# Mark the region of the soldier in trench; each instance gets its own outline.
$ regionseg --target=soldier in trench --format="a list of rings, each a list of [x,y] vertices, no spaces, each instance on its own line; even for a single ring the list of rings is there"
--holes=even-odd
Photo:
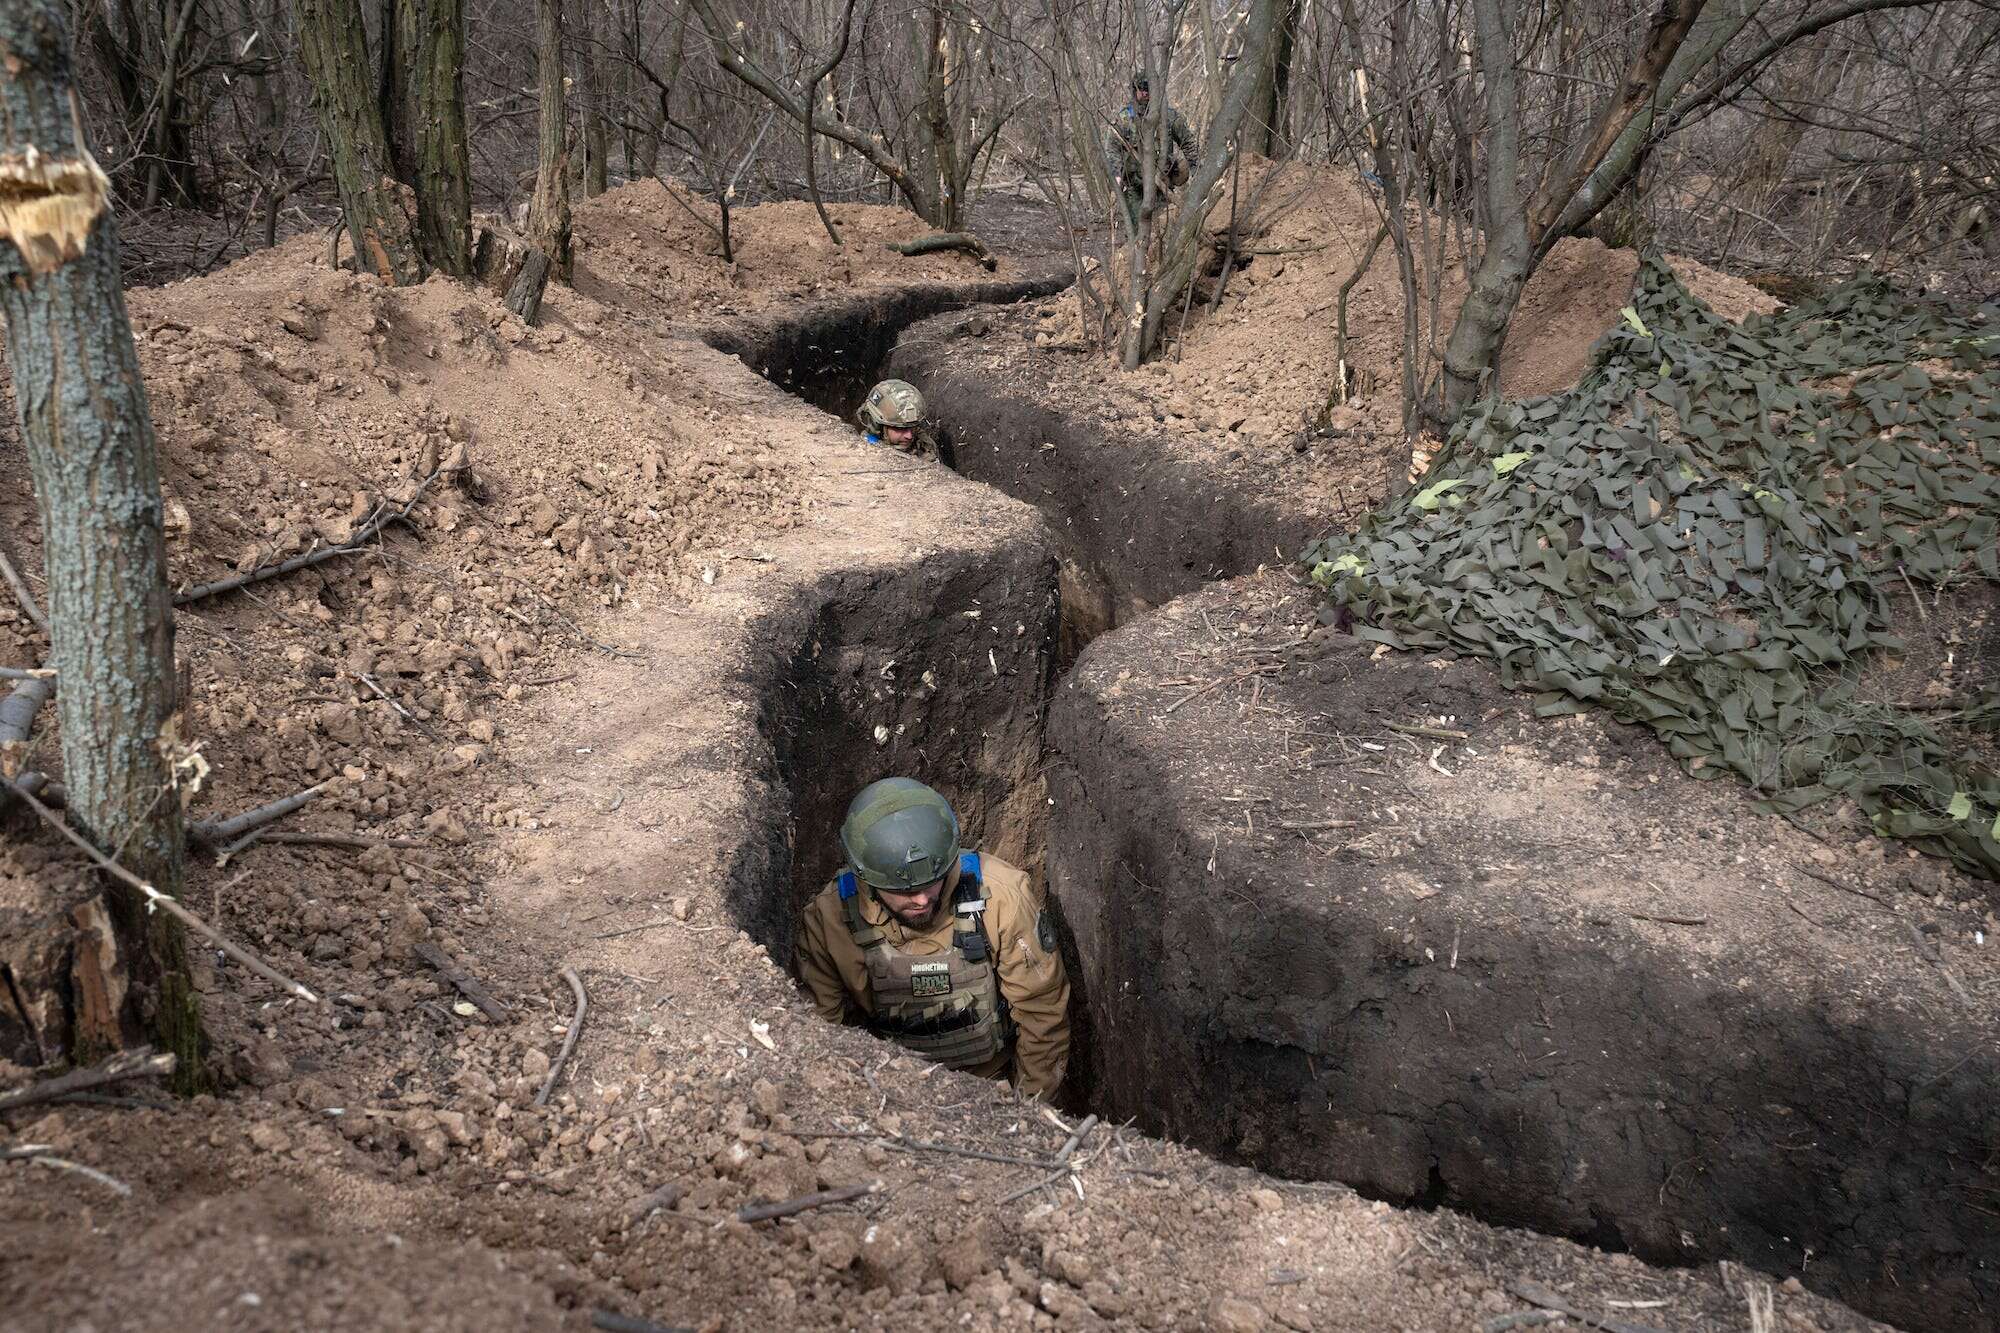
[[[958,817],[942,795],[914,778],[889,778],[867,785],[853,798],[839,833],[846,865],[806,908],[799,948],[800,970],[822,1017],[863,1026],[943,1065],[996,1079],[1007,1078],[1026,1093],[1052,1097],[1064,1079],[1070,1043],[1069,984],[1051,921],[1025,872],[989,854],[960,848]]]
[[[926,404],[923,394],[913,385],[901,379],[888,379],[874,385],[856,413],[867,443],[888,446],[918,457],[929,458],[951,466],[952,460],[949,449],[926,423]]]

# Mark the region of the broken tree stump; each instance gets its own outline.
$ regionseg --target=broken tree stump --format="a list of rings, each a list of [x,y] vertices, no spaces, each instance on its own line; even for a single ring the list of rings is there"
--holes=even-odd
[[[531,326],[537,323],[543,295],[552,267],[549,257],[540,249],[532,249],[528,253],[517,276],[505,295],[505,304],[509,310]]]

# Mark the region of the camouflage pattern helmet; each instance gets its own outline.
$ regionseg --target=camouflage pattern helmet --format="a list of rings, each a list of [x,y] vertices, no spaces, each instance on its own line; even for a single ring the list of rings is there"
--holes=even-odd
[[[934,789],[914,779],[893,776],[867,785],[852,799],[839,834],[849,867],[870,886],[895,893],[907,893],[943,878],[959,856],[959,823],[948,801]]]
[[[859,421],[869,432],[879,433],[886,427],[916,427],[922,422],[926,409],[924,397],[915,386],[904,380],[890,378],[873,386],[858,412]]]

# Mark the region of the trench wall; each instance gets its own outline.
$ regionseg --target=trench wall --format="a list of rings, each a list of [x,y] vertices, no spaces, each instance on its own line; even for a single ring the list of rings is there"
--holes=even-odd
[[[1520,816],[1487,813],[1476,759],[1453,757],[1469,805],[1450,813],[1405,788],[1422,777],[1391,767],[1380,799],[1321,783],[1320,771],[1278,772],[1284,730],[1367,734],[1370,716],[1520,716],[1519,746],[1542,734],[1482,667],[1368,659],[1361,644],[1312,688],[1265,685],[1265,720],[1238,721],[1239,697],[1161,721],[1136,684],[1208,638],[1200,621],[1162,614],[1096,641],[1053,701],[1048,739],[1050,888],[1070,931],[1089,1034],[1074,1063],[1098,1112],[1287,1177],[1340,1180],[1391,1202],[1458,1207],[1487,1221],[1560,1234],[1667,1264],[1735,1260],[1806,1284],[1911,1329],[1991,1327],[2000,1303],[2000,1227],[1989,1201],[2000,1182],[2000,1065],[1984,1013],[1968,1009],[1908,943],[1903,923],[1857,915],[1856,900],[1808,879],[1784,886],[1804,920],[1767,895],[1762,907],[1664,928],[1576,902],[1604,884],[1647,893],[1649,861],[1522,868]],[[1393,799],[1424,822],[1425,849],[1383,860],[1359,834],[1251,836],[1245,820],[1338,818],[1365,832]],[[1714,878],[1735,882],[1742,857],[1769,858],[1765,821],[1745,817],[1740,834],[1706,848]],[[1697,797],[1646,737],[1636,760],[1660,765],[1656,799],[1689,803],[1741,796],[1705,787]],[[1662,814],[1619,795],[1595,814],[1621,845]],[[1482,754],[1510,742],[1479,736]]]

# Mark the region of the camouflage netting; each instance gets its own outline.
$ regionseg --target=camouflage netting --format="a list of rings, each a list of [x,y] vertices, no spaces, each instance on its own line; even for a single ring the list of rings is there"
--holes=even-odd
[[[1888,592],[2000,577],[2000,311],[1960,318],[1865,277],[1809,304],[1733,327],[1693,299],[1661,264],[1647,263],[1625,321],[1599,345],[1592,371],[1568,393],[1522,402],[1486,402],[1462,419],[1418,490],[1372,514],[1356,533],[1316,543],[1304,556],[1315,580],[1363,637],[1399,648],[1450,649],[1493,658],[1509,685],[1539,691],[1537,713],[1546,716],[1597,706],[1655,729],[1693,773],[1736,772],[1782,813],[1840,794],[1858,803],[1882,834],[1908,838],[1976,873],[2000,879],[2000,777],[1940,736],[1940,727],[1993,726],[1993,700],[1953,714],[1921,714],[1861,697],[1856,689],[1867,654],[1903,646],[1888,633]]]

